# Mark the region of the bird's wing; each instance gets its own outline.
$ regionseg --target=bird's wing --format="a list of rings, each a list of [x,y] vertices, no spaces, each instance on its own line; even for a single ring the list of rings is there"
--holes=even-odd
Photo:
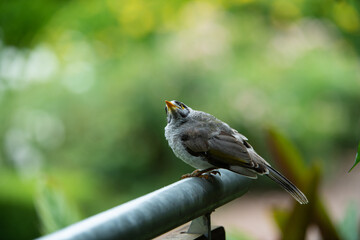
[[[236,132],[232,133],[221,132],[214,135],[209,136],[207,129],[189,129],[188,131],[184,131],[184,135],[182,137],[182,142],[188,152],[195,156],[201,156],[206,161],[219,168],[225,168],[237,173],[244,175],[251,178],[257,178],[257,174],[265,174],[277,183],[293,196],[296,200],[302,204],[308,203],[306,196],[293,184],[279,172],[273,168],[262,158],[257,154],[251,146],[244,138],[236,136]]]
[[[185,148],[191,155],[195,156],[199,156],[208,151],[209,150],[208,135],[207,131],[205,129],[197,128],[198,129],[193,128],[191,129],[184,130],[182,135],[181,136],[181,141]]]
[[[261,174],[267,173],[266,165],[261,161],[261,157],[256,154],[251,145],[246,142],[246,140],[240,140],[231,134],[224,132],[220,132],[210,136],[205,129],[190,129],[186,131],[182,137],[182,142],[188,152],[195,156],[202,156],[207,161],[213,165],[222,168],[226,168],[239,173],[252,177],[256,177],[255,172]]]

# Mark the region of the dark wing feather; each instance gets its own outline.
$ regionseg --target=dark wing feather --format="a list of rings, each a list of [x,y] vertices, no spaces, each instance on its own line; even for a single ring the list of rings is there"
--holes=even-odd
[[[220,168],[225,168],[251,178],[255,178],[257,177],[256,173],[261,174],[265,174],[281,186],[295,198],[299,203],[304,204],[309,203],[305,195],[293,184],[280,173],[274,169],[254,151],[250,144],[247,143],[245,139],[241,141],[230,134],[222,132],[214,136],[210,136],[205,129],[189,129],[181,138],[183,144],[189,153],[195,156],[200,156],[213,165]]]
[[[226,134],[222,132],[222,133],[214,136],[208,139],[209,149],[208,153],[215,158],[219,158],[216,160],[222,161],[221,159],[225,159],[226,163],[233,165],[243,164],[247,165],[252,166],[251,159],[247,149],[244,144],[239,141],[231,135]]]
[[[240,140],[233,136],[233,135],[222,132],[221,133],[209,139],[209,143],[210,149],[208,152],[210,157],[216,161],[225,163],[229,165],[229,169],[240,173],[236,166],[242,167],[260,174],[263,174],[268,172],[265,162],[260,156],[256,154],[252,147],[244,139]]]
[[[222,168],[226,168],[241,173],[233,169],[232,166],[239,166],[256,172],[262,174],[268,171],[261,161],[257,161],[252,158],[256,155],[251,154],[252,147],[244,140],[242,142],[230,134],[222,132],[210,137],[206,130],[207,129],[199,129],[190,129],[183,134],[181,138],[183,144],[189,153],[195,156],[202,156],[207,161],[215,166]]]
[[[189,153],[195,156],[199,156],[202,155],[209,150],[208,137],[208,132],[203,129],[189,129],[185,131],[184,130],[181,137],[182,143],[186,149]]]

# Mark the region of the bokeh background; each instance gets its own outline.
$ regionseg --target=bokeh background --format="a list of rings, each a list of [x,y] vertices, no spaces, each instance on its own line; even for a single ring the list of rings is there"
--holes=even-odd
[[[48,233],[174,182],[193,169],[174,157],[164,137],[166,121],[164,100],[180,100],[193,108],[211,113],[246,135],[260,154],[277,166],[269,139],[272,133],[280,134],[296,147],[307,167],[316,164],[322,169],[319,191],[335,226],[343,226],[358,220],[360,199],[359,166],[346,173],[353,164],[360,135],[360,6],[357,1],[265,0],[192,1],[136,0],[76,1],[44,0],[2,0],[0,4],[0,230],[3,239],[29,239]],[[259,179],[248,194],[229,210],[220,211],[215,219],[220,223],[229,223],[229,239],[275,239],[282,233],[271,220],[270,207],[281,204],[292,206],[287,194],[265,179]],[[253,209],[262,209],[258,219],[244,216],[244,211],[238,210],[238,217],[228,218],[227,212],[236,212],[238,205],[244,206],[251,201]],[[255,229],[237,225],[237,221],[251,223],[251,218]],[[274,195],[286,200],[272,200],[268,209],[262,208]],[[331,201],[336,196],[346,196],[340,201]],[[353,227],[349,240],[357,235]]]

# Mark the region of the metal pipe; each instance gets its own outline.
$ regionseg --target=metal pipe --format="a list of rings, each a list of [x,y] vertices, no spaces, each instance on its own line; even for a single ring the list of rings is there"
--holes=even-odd
[[[221,176],[210,176],[208,180],[201,178],[187,178],[148,194],[88,218],[51,234],[38,238],[42,240],[67,239],[85,240],[106,239],[151,239],[179,226],[191,220],[210,212],[247,192],[251,181],[250,179],[224,169],[220,169]]]

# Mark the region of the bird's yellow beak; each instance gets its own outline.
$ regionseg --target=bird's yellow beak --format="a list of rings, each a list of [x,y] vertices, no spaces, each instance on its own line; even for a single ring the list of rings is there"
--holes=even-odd
[[[178,107],[169,101],[166,100],[165,102],[166,102],[167,107],[170,112],[172,112],[176,109],[178,108]]]

